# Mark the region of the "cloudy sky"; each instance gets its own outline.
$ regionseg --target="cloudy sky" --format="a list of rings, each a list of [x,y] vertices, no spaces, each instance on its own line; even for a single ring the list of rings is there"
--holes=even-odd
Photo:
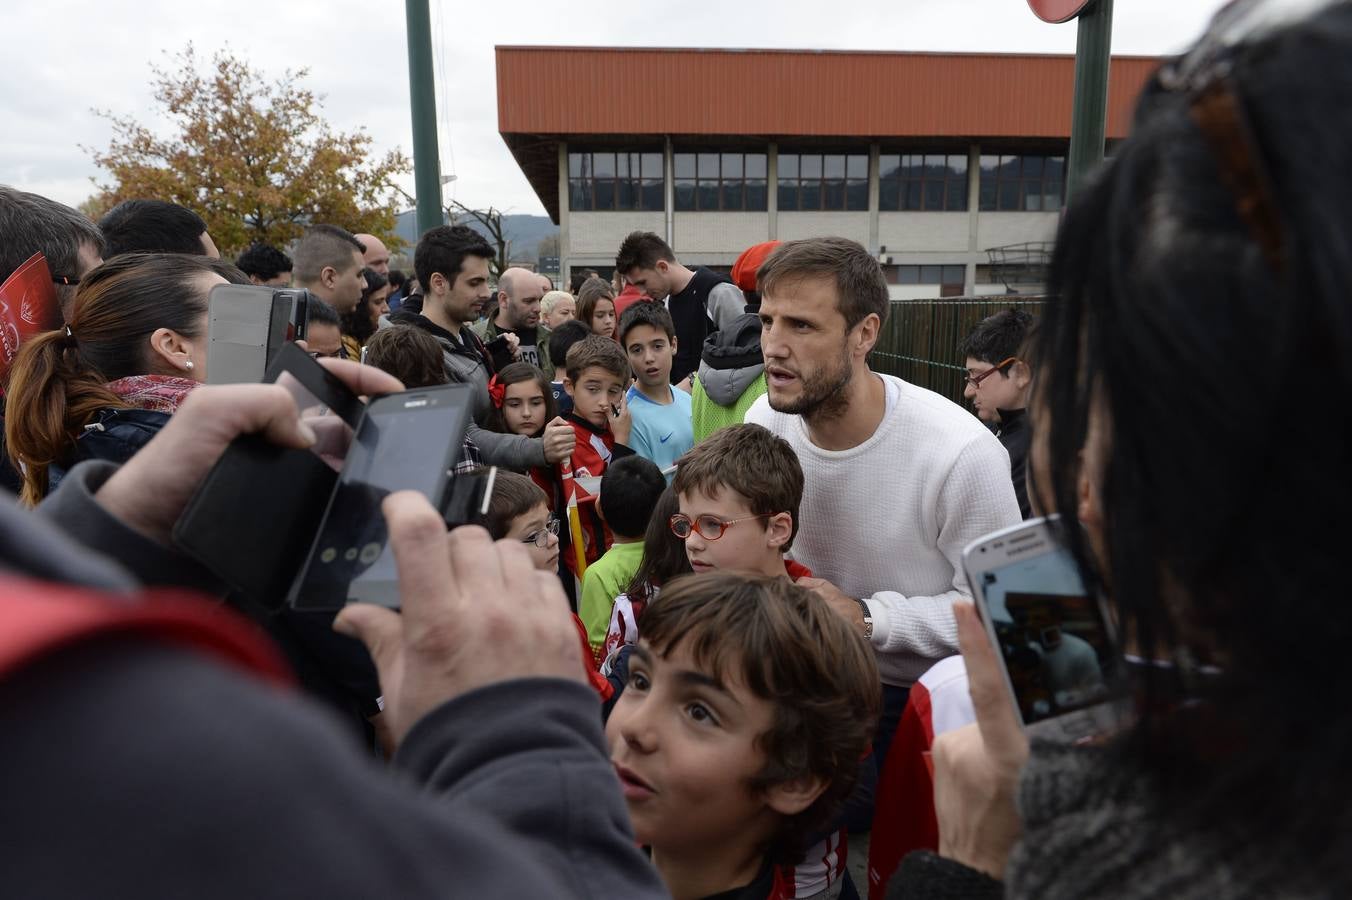
[[[49,0],[31,4],[5,1],[0,12],[0,31],[8,41],[0,94],[0,116],[6,138],[0,142],[0,181],[75,205],[92,194],[98,172],[85,148],[106,148],[112,129],[94,110],[105,110],[156,126],[149,83],[151,64],[193,42],[203,58],[224,46],[272,75],[289,68],[309,68],[308,86],[324,97],[324,115],[337,130],[367,129],[381,148],[399,147],[411,155],[404,3],[399,0],[247,0],[182,2],[178,0]],[[544,212],[496,131],[494,45],[551,45],[1048,52],[1074,52],[1076,26],[1042,24],[1021,0],[785,0],[772,4],[715,0],[600,2],[593,0],[501,0],[473,3],[429,0],[437,61],[442,172],[459,176],[448,192],[471,207],[492,204],[523,214]],[[1117,0],[1113,39],[1116,54],[1176,53],[1196,37],[1224,0]]]

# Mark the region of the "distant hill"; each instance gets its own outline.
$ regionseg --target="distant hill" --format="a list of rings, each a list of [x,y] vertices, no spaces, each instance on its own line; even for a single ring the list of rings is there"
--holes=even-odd
[[[505,230],[512,243],[513,256],[517,258],[533,259],[536,255],[536,248],[541,240],[559,233],[558,227],[546,216],[508,214],[503,217]],[[418,236],[415,211],[409,210],[398,215],[396,225],[396,233],[408,243],[406,252],[410,254]],[[468,222],[470,226],[481,232],[485,231],[476,222]]]

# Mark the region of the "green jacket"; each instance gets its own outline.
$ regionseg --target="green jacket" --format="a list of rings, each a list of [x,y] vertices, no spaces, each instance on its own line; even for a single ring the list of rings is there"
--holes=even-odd
[[[555,368],[550,360],[548,348],[549,339],[552,333],[547,327],[542,324],[537,327],[537,339],[535,343],[535,347],[538,354],[538,366],[551,381],[555,373]],[[496,324],[493,318],[482,318],[471,327],[475,334],[486,344],[497,338],[503,331]]]

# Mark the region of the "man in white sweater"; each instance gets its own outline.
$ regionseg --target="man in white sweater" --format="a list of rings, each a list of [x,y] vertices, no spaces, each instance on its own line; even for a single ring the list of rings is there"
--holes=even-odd
[[[1008,454],[989,430],[961,407],[935,393],[870,370],[867,361],[889,308],[888,290],[878,262],[860,245],[838,237],[784,243],[759,270],[763,352],[769,391],[745,416],[789,441],[799,456],[806,479],[793,555],[822,580],[811,585],[869,637],[876,651],[884,688],[884,712],[876,744],[881,765],[911,684],[938,660],[958,652],[953,602],[972,598],[961,564],[961,552],[970,541],[1022,519],[1010,480]]]

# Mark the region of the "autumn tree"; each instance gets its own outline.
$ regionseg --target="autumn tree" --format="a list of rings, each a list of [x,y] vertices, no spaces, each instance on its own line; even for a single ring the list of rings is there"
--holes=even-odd
[[[283,246],[300,235],[308,224],[322,222],[376,235],[394,250],[404,245],[394,232],[397,211],[395,177],[411,170],[409,160],[396,150],[375,159],[372,138],[363,131],[336,133],[322,119],[320,98],[302,85],[308,70],[287,71],[275,81],[227,51],[216,52],[203,74],[191,43],[164,69],[152,65],[156,104],[172,126],[166,138],[135,119],[99,112],[113,124],[114,136],[106,151],[87,151],[112,180],[84,205],[95,211],[129,198],[167,199],[201,214],[222,254],[232,256],[255,240]]]

